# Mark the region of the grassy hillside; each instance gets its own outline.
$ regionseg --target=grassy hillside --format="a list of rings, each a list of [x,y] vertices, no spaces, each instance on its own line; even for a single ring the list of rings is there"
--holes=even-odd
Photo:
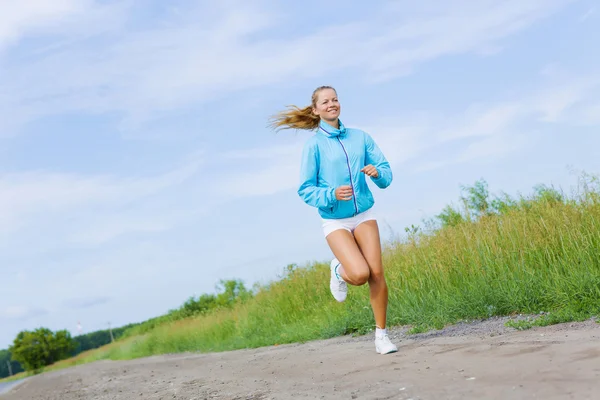
[[[406,235],[386,245],[383,258],[389,287],[389,325],[413,325],[413,332],[437,327],[467,319],[477,319],[500,315],[545,313],[538,323],[549,323],[586,318],[600,314],[600,189],[596,177],[582,175],[577,191],[569,195],[545,186],[536,187],[530,196],[514,198],[505,195],[491,196],[483,180],[470,187],[464,187],[459,207],[449,206],[422,226],[407,228]],[[368,287],[351,287],[346,303],[335,303],[328,290],[329,272],[327,263],[314,263],[303,267],[289,266],[283,279],[259,288],[254,293],[239,297],[223,307],[182,319],[167,321],[128,335],[113,344],[60,363],[59,367],[106,358],[125,359],[164,353],[188,351],[218,351],[304,341],[356,332],[365,333],[375,328],[368,298]]]

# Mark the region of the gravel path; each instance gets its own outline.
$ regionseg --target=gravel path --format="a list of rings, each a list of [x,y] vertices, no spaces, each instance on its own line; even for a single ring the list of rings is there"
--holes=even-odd
[[[408,336],[404,329],[392,330],[390,335],[399,346],[399,352],[383,356],[375,353],[371,335],[356,337],[345,337],[292,345],[275,346],[258,349],[206,354],[183,354],[152,357],[128,361],[104,361],[33,377],[4,396],[0,400],[58,400],[93,399],[104,400],[137,399],[235,399],[239,400],[278,399],[499,399],[596,399],[600,390],[600,325],[592,321],[564,324],[524,331],[504,327],[505,318],[498,319],[456,325],[440,331]]]

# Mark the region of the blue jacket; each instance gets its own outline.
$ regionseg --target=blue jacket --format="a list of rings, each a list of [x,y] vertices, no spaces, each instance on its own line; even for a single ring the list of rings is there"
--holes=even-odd
[[[328,219],[336,219],[352,217],[371,208],[374,203],[374,198],[367,184],[366,175],[360,170],[365,166],[371,164],[378,170],[378,178],[370,178],[378,187],[384,189],[392,183],[392,172],[388,162],[372,138],[362,130],[345,128],[340,120],[340,128],[336,129],[322,120],[317,131],[305,144],[302,155],[300,181],[298,193],[305,203],[317,208],[321,217]],[[351,185],[353,190],[352,200],[336,200],[334,190],[341,185]]]

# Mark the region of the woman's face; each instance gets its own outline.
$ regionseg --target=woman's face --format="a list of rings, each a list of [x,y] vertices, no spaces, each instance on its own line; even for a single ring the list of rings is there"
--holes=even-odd
[[[324,89],[319,92],[317,96],[316,103],[313,108],[313,113],[320,116],[321,119],[327,121],[325,122],[335,121],[338,119],[341,111],[341,107],[337,97],[337,93],[332,89]]]

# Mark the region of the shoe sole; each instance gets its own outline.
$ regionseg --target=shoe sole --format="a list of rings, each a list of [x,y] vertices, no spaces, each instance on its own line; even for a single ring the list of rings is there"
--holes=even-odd
[[[384,355],[394,353],[399,351],[396,348],[395,350],[393,349],[389,351],[384,353],[385,352],[382,352],[378,349],[376,349],[376,352],[382,355]]]

